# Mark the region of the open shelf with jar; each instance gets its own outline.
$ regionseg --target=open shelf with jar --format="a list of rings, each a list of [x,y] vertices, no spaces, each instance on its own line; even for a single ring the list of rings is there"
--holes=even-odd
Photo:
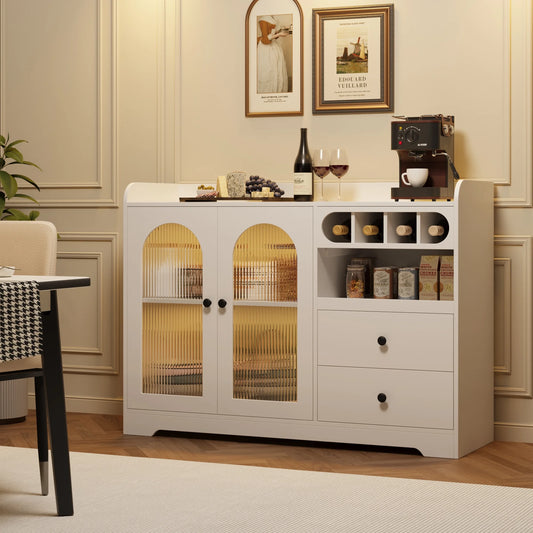
[[[353,260],[367,258],[372,260],[372,267],[394,266],[398,268],[405,267],[419,267],[421,257],[430,255],[447,256],[453,256],[453,248],[440,248],[436,250],[430,248],[404,249],[350,248],[333,248],[319,247],[317,251],[317,297],[346,298],[346,288],[345,284],[347,267]]]

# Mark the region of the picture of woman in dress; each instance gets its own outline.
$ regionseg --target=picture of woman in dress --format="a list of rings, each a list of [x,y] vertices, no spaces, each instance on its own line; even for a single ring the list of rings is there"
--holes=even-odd
[[[292,92],[292,15],[266,15],[258,17],[257,58],[257,93],[283,93]]]

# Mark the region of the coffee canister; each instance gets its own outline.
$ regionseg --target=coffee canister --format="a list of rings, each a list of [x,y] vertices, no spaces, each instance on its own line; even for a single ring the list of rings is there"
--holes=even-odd
[[[379,299],[392,299],[396,298],[397,292],[397,281],[398,269],[395,267],[385,266],[383,267],[378,267],[374,268],[373,282],[374,292],[374,298]]]
[[[413,300],[418,299],[419,289],[419,269],[416,267],[403,267],[398,269],[398,299],[404,299]]]

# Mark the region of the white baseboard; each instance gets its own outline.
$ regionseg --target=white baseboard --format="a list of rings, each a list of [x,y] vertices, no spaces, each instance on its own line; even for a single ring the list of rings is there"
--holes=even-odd
[[[121,415],[123,412],[123,402],[122,398],[112,399],[114,398],[100,398],[78,397],[66,397],[66,408],[67,412]],[[28,394],[28,409],[35,409],[35,401],[34,394]]]
[[[494,438],[498,441],[521,442],[533,443],[533,425],[523,424],[516,424],[497,422],[494,427]]]

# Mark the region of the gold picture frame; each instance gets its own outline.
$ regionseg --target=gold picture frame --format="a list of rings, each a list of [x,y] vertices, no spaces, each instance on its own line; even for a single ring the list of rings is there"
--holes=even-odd
[[[313,114],[329,114],[387,112],[393,112],[393,4],[356,7],[313,9]]]
[[[245,26],[245,114],[248,117],[262,117],[303,115],[303,12],[297,0],[253,0],[246,13]]]

